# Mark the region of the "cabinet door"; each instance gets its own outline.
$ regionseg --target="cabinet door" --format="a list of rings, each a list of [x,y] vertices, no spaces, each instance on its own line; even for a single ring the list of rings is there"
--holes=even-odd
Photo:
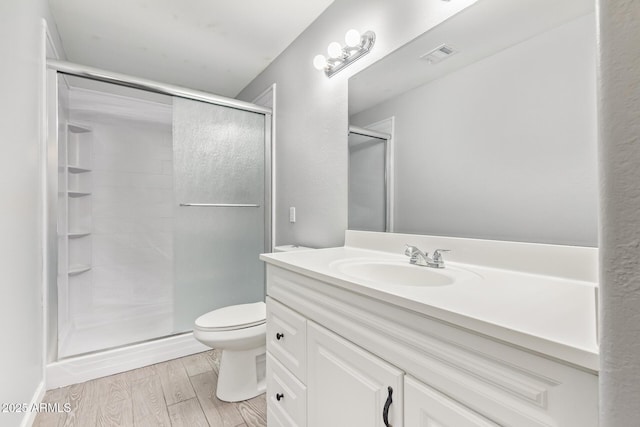
[[[389,426],[402,427],[403,391],[403,372],[391,365],[333,333],[311,322],[308,322],[307,335],[308,350],[307,355],[307,365],[308,427],[385,427],[383,412],[389,396],[389,386],[392,391],[392,402],[389,406],[388,415]]]
[[[481,415],[444,395],[436,391],[430,387],[410,377],[405,377],[405,385],[404,390],[405,396],[404,409],[405,427],[499,427],[499,425],[492,422]]]

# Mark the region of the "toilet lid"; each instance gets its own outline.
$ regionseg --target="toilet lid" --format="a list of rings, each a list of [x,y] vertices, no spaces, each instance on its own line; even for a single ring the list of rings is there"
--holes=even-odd
[[[264,302],[256,302],[258,303],[243,304],[224,307],[207,313],[196,319],[195,326],[201,330],[212,330],[219,331],[241,329],[259,325],[265,323],[266,319],[266,306]]]

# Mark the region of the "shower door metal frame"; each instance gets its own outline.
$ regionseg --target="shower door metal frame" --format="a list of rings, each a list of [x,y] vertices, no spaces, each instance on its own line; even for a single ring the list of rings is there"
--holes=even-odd
[[[271,108],[260,106],[255,104],[191,89],[145,79],[64,61],[47,59],[47,68],[56,71],[60,74],[86,78],[136,89],[198,101],[264,115],[265,119],[265,192],[264,202],[265,218],[265,252],[271,252],[273,239],[272,198],[272,163],[273,159],[272,152],[272,144],[273,138],[271,134],[273,117]]]
[[[271,108],[260,106],[255,104],[191,89],[181,87],[86,66],[47,58],[47,69],[59,75],[75,76],[145,91],[197,101],[254,113],[263,115],[265,120],[264,135],[264,217],[265,237],[264,252],[273,252],[273,217],[272,213],[273,197],[272,187],[273,183],[272,171],[273,167],[273,137],[272,132],[274,119]],[[57,151],[58,141],[57,122],[55,128],[50,127],[48,138],[55,138],[55,146]],[[158,337],[134,344],[139,344],[182,335],[185,333],[178,333],[173,335]],[[56,343],[56,354],[47,354],[48,361],[58,360],[57,351],[58,346]],[[47,215],[54,215],[57,223],[57,209],[51,209]],[[58,337],[59,325],[56,320],[54,336]],[[57,88],[56,91],[51,90],[48,95],[56,94],[55,104],[57,110]],[[59,275],[57,261],[54,266],[56,278]],[[52,112],[47,110],[48,121],[53,119]],[[105,349],[85,354],[97,354],[110,349]],[[52,108],[51,100],[47,100],[47,109]],[[58,258],[57,243],[55,253],[50,255]],[[52,76],[48,82],[54,82]],[[56,178],[56,193],[58,191]],[[56,110],[56,120],[58,115]]]
[[[99,81],[151,92],[168,95],[205,102],[213,104],[266,115],[271,115],[272,110],[269,108],[231,98],[229,98],[200,91],[127,75],[63,61],[47,59],[47,68],[55,70],[63,74],[87,78]]]

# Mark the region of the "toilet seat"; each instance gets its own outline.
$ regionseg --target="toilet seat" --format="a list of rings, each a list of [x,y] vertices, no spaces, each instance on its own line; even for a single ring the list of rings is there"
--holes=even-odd
[[[243,304],[225,307],[212,311],[201,316],[196,319],[195,324],[196,329],[203,331],[229,331],[254,327],[266,323],[266,306],[264,302],[256,302],[258,303]]]

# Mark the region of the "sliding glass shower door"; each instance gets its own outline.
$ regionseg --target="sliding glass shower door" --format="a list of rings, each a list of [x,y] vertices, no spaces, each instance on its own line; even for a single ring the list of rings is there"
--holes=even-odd
[[[206,103],[174,98],[173,131],[175,199],[174,266],[175,282],[174,319],[176,332],[192,330],[194,319],[210,310],[233,304],[261,301],[264,297],[264,268],[258,257],[265,249],[266,232],[265,223],[265,115]]]
[[[269,249],[270,221],[270,116],[262,112],[147,91],[75,76],[59,74],[55,117],[59,123],[57,135],[58,159],[58,287],[49,291],[58,298],[51,308],[58,320],[50,323],[50,336],[57,336],[57,356],[53,360],[164,337],[192,330],[195,319],[203,313],[227,305],[259,301],[264,298],[264,268],[257,256]]]

